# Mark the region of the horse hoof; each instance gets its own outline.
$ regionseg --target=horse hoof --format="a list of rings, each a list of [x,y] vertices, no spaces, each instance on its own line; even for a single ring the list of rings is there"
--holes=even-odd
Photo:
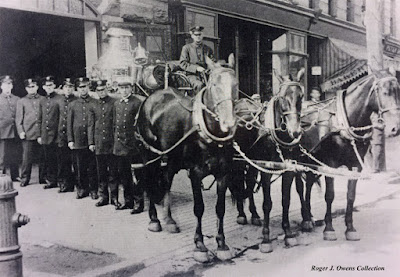
[[[171,233],[179,233],[180,231],[179,227],[175,224],[167,224],[165,227],[168,232]]]
[[[237,219],[237,223],[241,225],[246,225],[247,223],[247,218],[244,216],[238,216]]]
[[[251,221],[252,225],[258,226],[262,226],[262,223],[260,218],[252,218]]]
[[[358,241],[360,240],[360,236],[359,236],[358,232],[350,231],[349,232],[345,232],[346,240],[353,241]]]
[[[324,231],[323,234],[323,239],[329,241],[336,241],[337,239],[335,231]]]
[[[298,242],[296,237],[288,237],[284,239],[285,241],[285,245],[288,247],[293,247],[298,245]]]
[[[234,257],[233,256],[230,250],[217,250],[216,255],[218,259],[222,261],[230,260]]]
[[[261,243],[259,247],[261,253],[271,253],[273,250],[272,243]]]
[[[312,221],[303,221],[301,225],[302,231],[305,232],[312,232],[314,228],[314,225]]]
[[[149,231],[156,232],[161,232],[162,230],[162,228],[160,222],[150,222],[148,228]]]
[[[193,255],[194,259],[198,262],[203,263],[209,262],[210,260],[210,258],[207,251],[205,252],[199,251],[195,251]]]

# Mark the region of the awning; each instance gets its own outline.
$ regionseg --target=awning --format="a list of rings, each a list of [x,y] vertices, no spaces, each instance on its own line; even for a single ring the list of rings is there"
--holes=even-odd
[[[348,82],[349,82],[357,78],[368,71],[368,69],[367,60],[355,60],[348,65],[341,69],[330,78],[328,80],[321,84],[321,90],[323,91],[327,91],[332,89],[337,88]]]
[[[367,53],[367,49],[364,45],[359,45],[344,41],[332,38],[330,38],[320,47],[324,48],[319,52],[326,57],[321,59],[323,62],[323,79],[324,81],[321,85],[321,90],[326,91],[337,88],[355,79],[368,72]],[[384,55],[384,67],[393,66],[396,70],[400,70],[400,62],[394,59]]]

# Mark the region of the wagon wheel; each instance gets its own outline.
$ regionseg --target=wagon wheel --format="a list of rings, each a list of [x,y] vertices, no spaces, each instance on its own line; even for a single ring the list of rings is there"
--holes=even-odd
[[[186,96],[192,96],[193,92],[192,94],[193,89],[191,86],[190,82],[189,82],[187,77],[184,72],[178,71],[172,73],[172,85],[178,90],[181,95]]]

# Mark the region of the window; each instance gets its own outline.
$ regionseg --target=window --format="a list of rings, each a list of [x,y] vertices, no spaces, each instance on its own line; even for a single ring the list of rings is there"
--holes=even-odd
[[[185,29],[179,31],[187,33],[192,26],[196,26],[198,25],[204,27],[203,34],[204,32],[204,43],[209,46],[210,46],[216,56],[217,54],[217,40],[218,42],[217,33],[217,19],[216,14],[200,10],[195,9],[187,8],[186,12],[186,16]]]
[[[215,37],[215,17],[212,15],[205,14],[189,10],[188,11],[187,13],[186,30],[188,30],[193,26],[198,26],[196,25],[202,26],[204,27],[203,34],[204,32],[204,36]]]
[[[319,9],[320,7],[319,2],[321,1],[319,0],[309,0],[309,8],[314,9]]]
[[[354,7],[353,0],[347,0],[347,4],[346,8],[347,6],[346,13],[346,20],[350,22],[354,22]]]
[[[157,60],[162,60],[170,59],[170,49],[166,44],[165,35],[166,37],[165,26],[158,26],[154,25],[151,33],[144,25],[141,29],[138,25],[129,29],[133,36],[131,36],[129,41],[130,47],[132,51],[137,47],[139,43],[148,53],[149,61],[153,62]]]
[[[274,88],[279,87],[279,81],[275,74],[278,74],[282,76],[291,75],[294,79],[297,74],[302,68],[306,68],[307,64],[306,43],[306,38],[303,34],[288,32],[273,40],[272,45],[272,67],[275,72],[273,76],[272,85]]]
[[[328,3],[328,11],[329,15],[333,16],[334,17],[338,16],[337,15],[337,0],[329,0]]]

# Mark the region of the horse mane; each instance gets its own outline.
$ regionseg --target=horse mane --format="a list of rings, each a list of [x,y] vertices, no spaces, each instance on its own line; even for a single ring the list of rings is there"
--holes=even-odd
[[[371,80],[373,81],[374,77],[374,75],[372,74],[368,74],[370,75],[365,76],[358,80],[352,83],[347,89],[346,94],[350,94],[350,93],[355,91],[357,89],[361,87],[363,88],[364,86],[368,85]]]
[[[369,74],[361,78],[350,85],[347,89],[346,94],[348,94],[354,91],[358,88],[361,87],[361,89],[369,84],[370,81],[374,81],[376,76],[376,78],[382,78],[386,76],[392,76],[388,70],[387,69],[383,69],[373,73],[374,74]]]

